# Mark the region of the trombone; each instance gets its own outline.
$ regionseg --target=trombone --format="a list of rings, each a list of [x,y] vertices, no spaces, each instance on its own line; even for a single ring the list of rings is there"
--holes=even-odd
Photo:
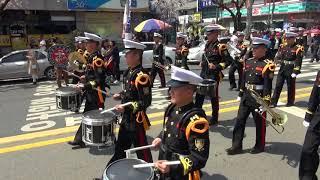
[[[287,121],[288,119],[287,114],[281,113],[277,113],[272,109],[269,106],[257,92],[252,89],[247,89],[248,91],[251,95],[256,101],[257,103],[261,105],[263,109],[265,109],[267,113],[271,115],[272,119],[272,122],[268,121],[267,119],[262,116],[261,117],[266,120],[266,121],[277,133],[282,134],[284,131],[284,125]],[[261,116],[261,111],[258,110],[260,109],[256,109],[256,113],[257,111]],[[281,130],[279,130],[275,127],[277,126],[280,126],[281,128]]]
[[[151,62],[155,65],[154,66],[164,71],[168,71],[171,70],[171,65],[170,64],[166,65],[163,65],[159,62],[155,61]]]

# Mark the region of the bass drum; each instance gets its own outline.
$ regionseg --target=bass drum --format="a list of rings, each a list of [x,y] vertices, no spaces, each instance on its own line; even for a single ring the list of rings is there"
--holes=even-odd
[[[108,166],[105,170],[103,174],[103,180],[153,180],[154,176],[154,172],[153,168],[150,167],[146,168],[141,168],[137,169],[133,168],[133,165],[141,164],[145,164],[146,162],[142,160],[138,159],[121,159],[114,162]]]

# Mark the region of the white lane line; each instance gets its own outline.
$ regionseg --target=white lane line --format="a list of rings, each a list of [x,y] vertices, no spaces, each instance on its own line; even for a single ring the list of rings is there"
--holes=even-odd
[[[276,109],[280,110],[288,114],[290,114],[303,119],[305,116],[305,114],[306,110],[295,106],[293,106],[287,107],[282,105],[284,105],[286,104],[282,102],[278,102],[278,104],[276,105],[280,106],[284,106],[282,107],[277,107]]]

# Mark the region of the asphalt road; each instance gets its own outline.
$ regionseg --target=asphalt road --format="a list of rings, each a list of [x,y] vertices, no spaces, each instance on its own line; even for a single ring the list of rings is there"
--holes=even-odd
[[[74,133],[81,120],[81,115],[56,109],[55,94],[56,87],[55,82],[47,81],[41,81],[37,86],[31,85],[27,80],[17,82],[8,82],[0,84],[0,118],[1,122],[0,131],[0,173],[0,179],[23,179],[38,180],[47,179],[51,180],[90,179],[101,176],[105,167],[113,152],[112,147],[106,150],[99,150],[95,148],[88,148],[77,150],[73,150],[65,143],[73,138]],[[277,134],[271,127],[267,127],[267,145],[265,153],[254,155],[247,153],[235,156],[227,156],[224,150],[231,145],[232,131],[239,103],[235,100],[238,92],[228,90],[229,85],[227,75],[220,86],[220,124],[216,127],[211,127],[210,134],[211,141],[210,158],[204,170],[205,174],[203,179],[213,179],[222,180],[226,179],[239,180],[273,179],[278,180],[297,179],[300,152],[306,129],[301,125],[304,115],[312,84],[320,65],[315,63],[310,65],[307,58],[303,64],[303,69],[297,80],[296,106],[289,108],[280,105],[276,111],[289,114],[289,121],[285,127],[285,133],[281,135]],[[153,102],[147,112],[152,123],[151,130],[147,132],[150,142],[161,130],[163,110],[169,102],[165,98],[167,94],[167,89],[153,88]],[[254,145],[255,131],[253,121],[248,120],[244,142],[244,149],[249,149]],[[110,98],[106,102],[106,108],[112,107],[117,103]],[[120,89],[120,85],[112,86],[111,93],[117,93]],[[211,107],[208,103],[203,106],[209,116],[211,113]],[[286,96],[284,87],[280,101],[286,104]],[[198,73],[198,66],[192,66],[193,70]],[[153,151],[155,160],[158,153]],[[169,80],[169,72],[165,77]]]

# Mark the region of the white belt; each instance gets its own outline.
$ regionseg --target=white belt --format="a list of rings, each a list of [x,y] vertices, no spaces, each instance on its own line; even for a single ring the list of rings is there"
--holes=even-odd
[[[246,88],[248,89],[259,90],[263,90],[263,87],[265,86],[261,85],[249,84],[246,84]]]
[[[288,61],[284,60],[283,63],[287,65],[288,64],[294,64],[294,61]]]

